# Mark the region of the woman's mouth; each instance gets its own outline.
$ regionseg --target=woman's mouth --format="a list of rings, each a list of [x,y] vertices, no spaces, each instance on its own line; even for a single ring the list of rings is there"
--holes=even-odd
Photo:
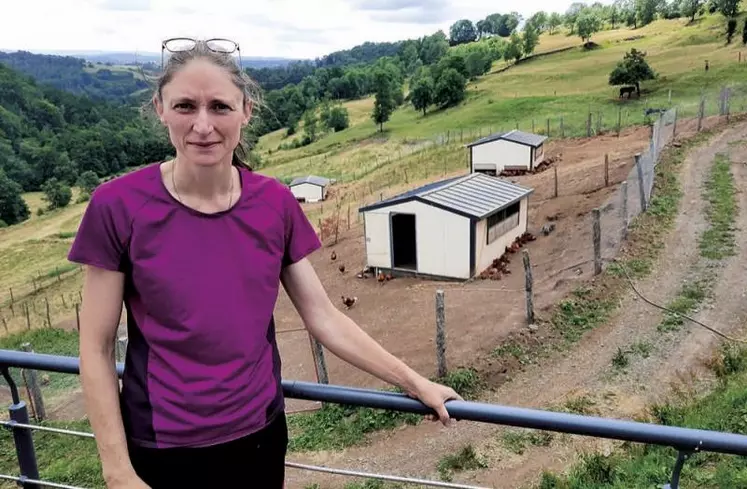
[[[219,144],[218,142],[192,142],[188,144],[195,146],[200,149],[209,149]]]

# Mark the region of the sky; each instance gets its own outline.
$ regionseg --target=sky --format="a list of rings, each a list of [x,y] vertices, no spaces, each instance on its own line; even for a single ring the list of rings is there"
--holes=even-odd
[[[523,0],[519,2],[507,0],[11,0],[3,3],[1,12],[0,49],[39,52],[54,50],[160,52],[160,40],[170,37],[185,36],[201,38],[218,37],[233,39],[240,44],[242,56],[301,58],[315,58],[337,50],[347,49],[367,41],[379,42],[421,37],[443,29],[448,36],[449,25],[463,17],[476,21],[491,13],[516,11],[527,17],[539,10],[564,12],[572,0]]]

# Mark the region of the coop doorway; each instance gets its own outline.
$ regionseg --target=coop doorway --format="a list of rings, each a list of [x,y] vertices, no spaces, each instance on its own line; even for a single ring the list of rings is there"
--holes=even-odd
[[[416,216],[413,214],[406,214],[396,213],[391,215],[391,231],[392,267],[402,269],[417,270],[416,222]]]

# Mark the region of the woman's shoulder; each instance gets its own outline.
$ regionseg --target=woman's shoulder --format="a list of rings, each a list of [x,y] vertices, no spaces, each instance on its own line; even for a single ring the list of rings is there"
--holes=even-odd
[[[160,182],[160,162],[154,162],[123,174],[115,176],[100,183],[92,193],[90,204],[99,207],[115,208],[116,210],[123,211],[141,206],[151,198],[157,190],[157,186]]]
[[[257,196],[274,205],[282,205],[289,203],[289,198],[295,202],[295,199],[289,187],[283,183],[280,179],[267,175],[259,173],[257,171],[244,168],[242,170],[247,179],[247,184],[253,191],[251,195]]]

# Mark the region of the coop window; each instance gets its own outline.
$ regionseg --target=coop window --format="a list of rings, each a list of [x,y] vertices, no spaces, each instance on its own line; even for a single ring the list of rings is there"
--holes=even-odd
[[[519,225],[520,207],[520,202],[517,202],[497,213],[492,215],[487,218],[487,224],[488,228],[487,235],[487,244],[490,244],[505,234]]]

